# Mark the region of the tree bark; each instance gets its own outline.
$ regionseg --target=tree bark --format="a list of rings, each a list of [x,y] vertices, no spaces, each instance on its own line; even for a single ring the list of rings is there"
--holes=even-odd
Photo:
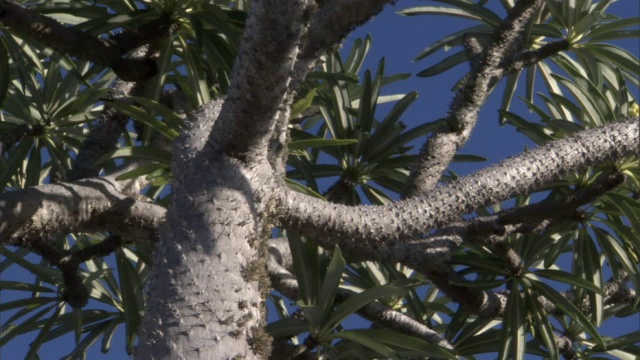
[[[154,257],[154,274],[150,280],[146,314],[140,328],[140,345],[136,352],[135,359],[206,359],[263,358],[269,355],[271,340],[263,331],[266,318],[264,300],[269,290],[269,280],[266,271],[268,228],[262,199],[254,194],[270,181],[271,170],[268,164],[262,163],[248,165],[208,145],[206,141],[220,113],[221,102],[214,102],[196,111],[191,117],[191,125],[177,141],[174,151],[174,182],[172,200]]]

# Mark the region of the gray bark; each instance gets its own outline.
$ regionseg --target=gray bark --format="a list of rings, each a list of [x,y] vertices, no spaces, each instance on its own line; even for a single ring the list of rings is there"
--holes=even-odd
[[[116,182],[113,176],[50,185],[0,194],[0,243],[27,246],[47,233],[66,233],[82,231],[112,231],[133,239],[153,239],[163,223],[154,258],[154,274],[150,280],[146,313],[140,328],[140,342],[135,359],[263,359],[270,353],[271,339],[264,333],[265,315],[264,300],[270,286],[267,271],[267,242],[272,226],[281,225],[317,239],[327,249],[339,244],[347,259],[397,261],[425,272],[435,271],[461,243],[460,236],[444,234],[420,241],[429,230],[442,226],[479,207],[539,188],[569,172],[638,154],[638,118],[581,133],[515,157],[446,186],[435,187],[441,173],[473,128],[478,113],[496,80],[511,68],[500,63],[518,30],[542,0],[521,0],[477,65],[474,73],[452,106],[447,129],[433,137],[422,151],[423,159],[414,172],[410,185],[412,198],[383,207],[351,207],[328,203],[290,191],[282,185],[281,164],[268,156],[279,156],[267,151],[274,132],[283,132],[295,91],[322,51],[338,43],[349,31],[380,11],[390,1],[334,0],[321,7],[309,1],[288,0],[254,1],[227,98],[207,104],[192,113],[174,149],[173,172],[175,177],[170,210],[126,196],[126,183]],[[12,12],[32,19],[37,28],[11,23],[23,33],[72,55],[87,58],[105,66],[121,67],[121,54],[111,44],[93,39],[95,49],[105,49],[105,54],[77,51],[78,33],[71,40],[49,35],[48,28],[66,34],[69,29],[10,3],[0,0],[0,17]],[[414,323],[394,312],[371,304],[368,310],[384,322],[404,323],[405,329],[440,343],[442,339],[421,324]],[[121,71],[120,77],[137,80],[151,76],[147,71]]]

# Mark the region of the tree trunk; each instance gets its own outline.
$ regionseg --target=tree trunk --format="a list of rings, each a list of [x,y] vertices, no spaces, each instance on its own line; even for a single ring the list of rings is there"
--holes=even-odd
[[[174,162],[175,181],[172,201],[154,258],[154,274],[150,281],[147,304],[147,312],[140,329],[140,345],[135,354],[135,359],[245,359],[262,358],[270,352],[271,341],[263,329],[266,319],[264,300],[269,288],[269,282],[266,270],[266,230],[263,206],[256,194],[260,185],[268,181],[270,170],[257,165],[247,165],[214,149],[202,150],[209,134],[210,125],[202,129],[201,120],[193,122],[197,130],[187,131],[175,149]],[[218,109],[207,105],[204,110],[208,118],[217,117]]]

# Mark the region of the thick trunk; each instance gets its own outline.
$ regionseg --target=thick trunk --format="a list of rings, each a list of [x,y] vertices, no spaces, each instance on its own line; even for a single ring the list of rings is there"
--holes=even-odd
[[[254,201],[255,190],[246,172],[238,161],[221,155],[187,174],[175,185],[172,205],[155,255],[154,275],[150,280],[147,314],[141,326],[140,345],[136,352],[136,359],[211,359],[260,358],[271,342],[261,334],[265,316],[262,292],[266,290],[264,256],[259,256],[263,242],[260,205]]]
[[[270,285],[266,269],[266,245],[267,237],[263,204],[256,195],[269,179],[271,172],[268,164],[248,165],[207,146],[206,140],[221,109],[222,102],[214,102],[201,108],[192,115],[191,129],[186,129],[174,148],[173,172],[175,179],[171,204],[158,246],[154,253],[154,274],[149,281],[147,312],[139,330],[140,342],[135,359],[247,359],[264,358],[270,350],[271,341],[263,332],[266,314],[263,301]]]

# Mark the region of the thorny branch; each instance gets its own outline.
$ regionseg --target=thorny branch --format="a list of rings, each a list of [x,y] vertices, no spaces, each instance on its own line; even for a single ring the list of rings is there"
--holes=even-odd
[[[465,224],[457,225],[443,229],[436,237],[446,234],[452,237],[456,237],[459,243],[479,243],[493,249],[504,259],[510,270],[516,276],[523,270],[520,256],[506,242],[506,236],[514,233],[533,232],[539,231],[548,227],[551,221],[560,221],[569,217],[579,217],[578,208],[595,200],[602,195],[624,182],[624,175],[615,172],[599,179],[593,184],[559,200],[542,202],[500,212],[494,215],[477,218]],[[443,266],[436,271],[424,272],[446,294],[457,301],[461,301],[460,304],[469,306],[471,311],[477,313],[483,313],[488,316],[494,316],[496,312],[501,312],[504,304],[503,299],[487,292],[467,288],[449,283],[449,279],[456,277],[451,266],[446,272]],[[487,303],[487,299],[496,301]]]
[[[499,202],[515,195],[538,189],[570,172],[637,154],[638,118],[578,133],[571,137],[553,142],[475,173],[445,186],[438,187],[425,195],[383,206],[359,206],[353,207],[329,203],[307,197],[284,188],[279,189],[271,194],[278,205],[276,214],[285,227],[300,229],[302,234],[318,239],[323,246],[331,248],[337,243],[347,251],[356,251],[369,246],[391,245],[394,241],[410,241],[421,236],[433,228],[447,224],[456,216],[468,213],[481,206]],[[324,234],[331,234],[330,239]]]
[[[533,15],[543,0],[524,0],[516,3],[508,16],[494,33],[491,40],[482,53],[475,55],[477,64],[462,88],[455,95],[446,118],[446,124],[438,131],[431,136],[420,151],[418,160],[411,172],[406,184],[404,197],[410,197],[422,194],[436,186],[441,174],[449,164],[456,152],[468,139],[476,123],[479,110],[485,102],[492,89],[500,78],[505,74],[501,67],[501,61],[507,53],[512,43],[519,35],[519,31]]]

